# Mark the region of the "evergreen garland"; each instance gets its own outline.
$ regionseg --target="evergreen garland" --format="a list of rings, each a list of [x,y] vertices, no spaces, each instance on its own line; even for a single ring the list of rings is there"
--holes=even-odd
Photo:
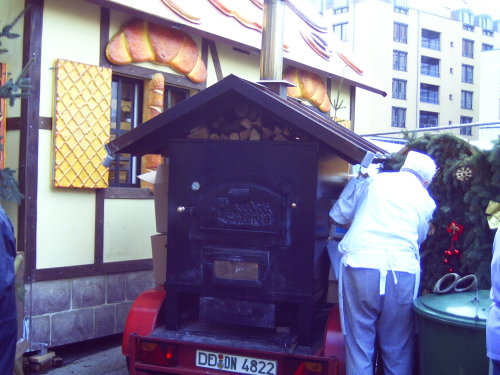
[[[407,137],[408,143],[405,149],[384,163],[382,170],[389,171],[399,170],[404,161],[406,152],[410,150],[419,151],[430,155],[436,162],[439,169],[429,187],[429,193],[436,202],[437,207],[431,222],[432,229],[420,249],[422,270],[421,285],[423,290],[431,290],[437,280],[452,269],[462,276],[473,274],[477,275],[479,288],[487,289],[491,286],[490,269],[494,232],[488,226],[485,210],[490,201],[500,202],[500,142],[496,142],[492,150],[482,151],[462,139],[450,134],[425,135],[421,137]],[[460,253],[455,254],[445,261],[444,251],[450,247],[451,235],[447,229],[452,221],[464,226],[463,232],[454,244]]]

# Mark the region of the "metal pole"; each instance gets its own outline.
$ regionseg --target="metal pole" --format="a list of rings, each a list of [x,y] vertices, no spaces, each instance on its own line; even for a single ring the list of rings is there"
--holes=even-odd
[[[265,0],[263,11],[263,28],[261,49],[260,62],[260,80],[281,80],[283,68],[283,34],[284,26],[285,0]]]

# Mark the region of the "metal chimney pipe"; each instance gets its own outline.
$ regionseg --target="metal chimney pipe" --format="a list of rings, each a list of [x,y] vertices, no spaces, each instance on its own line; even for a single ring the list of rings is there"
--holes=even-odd
[[[263,15],[263,26],[261,50],[260,61],[260,80],[271,80],[275,81],[282,80],[283,62],[283,34],[284,26],[285,0],[264,0]]]

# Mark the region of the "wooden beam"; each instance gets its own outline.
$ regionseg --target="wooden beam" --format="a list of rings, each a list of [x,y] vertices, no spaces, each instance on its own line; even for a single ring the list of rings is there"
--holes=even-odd
[[[216,73],[217,79],[217,81],[221,81],[224,77],[222,71],[220,62],[215,42],[211,40],[210,40],[208,44],[214,65]]]
[[[7,124],[6,129],[7,131],[16,130],[21,130],[21,117],[11,117],[7,118]],[[39,129],[48,130],[52,130],[52,118],[50,117],[40,117],[38,122],[39,124]]]
[[[26,269],[25,280],[31,281],[36,264],[37,204],[38,172],[38,150],[40,119],[39,113],[40,103],[41,60],[42,40],[43,14],[44,0],[25,0],[26,12],[24,16],[23,45],[23,54],[22,63],[24,67],[33,57],[35,60],[27,74],[31,81],[32,88],[29,96],[21,101],[20,141],[19,166],[19,187],[24,196],[19,208],[18,221],[18,249],[25,252]]]

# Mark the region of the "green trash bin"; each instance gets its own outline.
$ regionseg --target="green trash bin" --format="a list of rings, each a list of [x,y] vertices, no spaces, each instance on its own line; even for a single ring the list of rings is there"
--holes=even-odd
[[[414,309],[417,313],[418,327],[419,331],[418,336],[419,375],[487,375],[489,363],[486,353],[485,332],[486,320],[491,302],[488,290],[480,290],[476,292],[453,293],[441,295],[430,294],[417,298],[414,302]]]

